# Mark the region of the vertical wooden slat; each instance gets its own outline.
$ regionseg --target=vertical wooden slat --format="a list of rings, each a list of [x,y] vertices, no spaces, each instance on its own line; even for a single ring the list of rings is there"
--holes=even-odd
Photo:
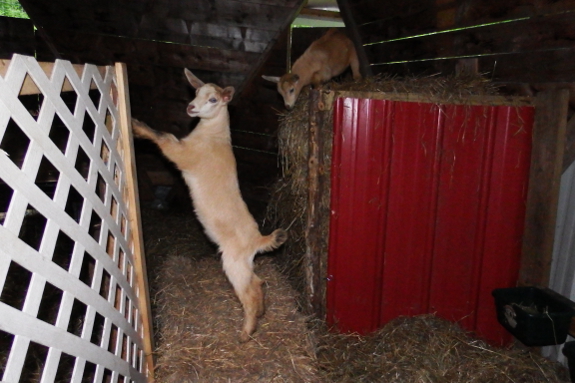
[[[146,358],[150,382],[154,381],[153,338],[153,332],[151,311],[145,255],[144,251],[138,190],[137,185],[137,177],[134,146],[131,128],[131,112],[128,85],[127,68],[124,63],[116,63],[115,67],[118,84],[119,109],[120,113],[120,126],[122,138],[128,196],[130,206],[129,213],[129,219],[132,231],[133,249],[139,295],[140,307],[144,330],[144,350]]]
[[[519,285],[548,285],[553,248],[560,180],[562,170],[565,141],[567,110],[569,94],[568,89],[546,91],[539,93],[536,102],[536,111],[533,132],[533,145],[531,161],[525,228],[522,249],[522,258]]]
[[[323,317],[323,289],[321,284],[320,265],[321,237],[319,217],[319,213],[321,200],[320,167],[321,157],[322,159],[321,151],[319,126],[321,126],[321,114],[319,110],[320,94],[319,90],[311,90],[309,105],[309,143],[308,166],[308,202],[306,230],[306,249],[308,266],[306,268],[308,284],[310,290],[308,293],[313,312]]]

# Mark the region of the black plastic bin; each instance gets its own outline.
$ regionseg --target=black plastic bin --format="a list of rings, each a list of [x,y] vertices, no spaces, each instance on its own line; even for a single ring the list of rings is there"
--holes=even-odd
[[[520,341],[527,346],[534,347],[561,344],[565,342],[571,322],[571,318],[575,316],[575,302],[547,288],[530,286],[530,287],[501,288],[493,290],[492,294],[495,300],[498,322]]]

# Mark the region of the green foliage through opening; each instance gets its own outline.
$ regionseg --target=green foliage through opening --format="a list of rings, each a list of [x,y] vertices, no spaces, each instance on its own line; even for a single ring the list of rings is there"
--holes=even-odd
[[[0,16],[29,19],[29,17],[22,7],[18,0],[0,0]]]

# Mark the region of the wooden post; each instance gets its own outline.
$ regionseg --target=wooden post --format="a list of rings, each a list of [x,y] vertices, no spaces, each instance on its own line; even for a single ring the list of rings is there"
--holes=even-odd
[[[535,104],[536,108],[533,132],[533,143],[527,201],[525,227],[522,249],[522,257],[519,281],[519,285],[535,285],[548,286],[554,241],[559,189],[563,165],[568,100],[569,96],[568,90],[548,90],[538,94]]]
[[[307,218],[305,234],[306,248],[306,273],[307,285],[310,308],[319,318],[323,318],[325,314],[324,293],[325,288],[322,277],[322,262],[321,257],[323,249],[323,244],[320,208],[324,185],[322,174],[322,157],[320,127],[322,126],[323,120],[321,93],[319,90],[311,90],[309,104],[309,144],[308,167],[308,195]]]
[[[337,0],[338,6],[343,20],[350,37],[355,46],[360,64],[360,71],[363,77],[368,77],[373,75],[371,67],[363,45],[357,24],[353,16],[349,0]]]
[[[137,181],[137,177],[133,137],[131,127],[131,111],[128,86],[127,67],[122,63],[116,63],[115,67],[116,73],[119,102],[120,126],[122,139],[129,206],[129,218],[133,247],[134,265],[139,293],[139,307],[142,318],[144,350],[148,371],[149,382],[154,382],[153,336],[152,317],[145,257]]]

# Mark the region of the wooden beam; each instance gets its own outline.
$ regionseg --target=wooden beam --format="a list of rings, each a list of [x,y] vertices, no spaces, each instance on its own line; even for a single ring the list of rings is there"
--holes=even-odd
[[[340,12],[322,10],[316,9],[304,8],[300,11],[299,16],[306,16],[321,19],[337,21],[341,21],[342,19]]]
[[[119,122],[122,139],[121,139],[127,188],[127,197],[129,208],[128,215],[131,231],[131,243],[133,251],[136,279],[139,301],[139,309],[142,317],[144,350],[150,382],[154,382],[154,342],[151,305],[149,295],[148,279],[146,267],[146,260],[144,250],[143,232],[141,222],[137,176],[134,145],[131,127],[131,110],[128,86],[127,67],[122,63],[116,63],[115,67],[117,80],[119,107]]]
[[[26,77],[20,90],[19,95],[25,95],[38,94],[42,93],[37,86],[29,76]],[[38,63],[48,78],[52,78],[51,77],[55,63],[49,62],[40,62]],[[9,67],[11,60],[6,60],[0,59],[0,77],[5,77],[7,71]],[[74,89],[69,81],[65,80],[62,86],[61,92],[73,91]],[[74,69],[81,79],[84,68],[84,65],[73,65]],[[105,72],[105,67],[102,66],[97,68],[103,77]],[[97,89],[96,83],[91,82],[90,89]]]
[[[323,121],[323,111],[325,107],[319,90],[311,90],[309,101],[309,141],[308,164],[308,188],[307,215],[305,232],[306,254],[306,260],[304,264],[307,282],[307,294],[309,298],[312,312],[323,319],[325,315],[325,293],[324,278],[322,278],[325,274],[322,270],[322,256],[324,249],[322,249],[323,237],[321,227],[321,203],[323,194],[325,190],[325,184],[322,159],[323,159],[322,142],[320,131]]]
[[[522,248],[522,256],[519,280],[519,285],[534,285],[547,286],[549,282],[557,212],[559,189],[563,163],[567,114],[569,94],[567,89],[545,91],[538,94],[535,104],[536,109],[533,133],[533,144],[531,160],[529,187],[528,191],[524,234]]]
[[[337,0],[338,5],[347,30],[350,37],[355,46],[360,64],[360,71],[363,77],[373,76],[373,74],[361,37],[358,30],[358,24],[355,20],[349,0]]]

